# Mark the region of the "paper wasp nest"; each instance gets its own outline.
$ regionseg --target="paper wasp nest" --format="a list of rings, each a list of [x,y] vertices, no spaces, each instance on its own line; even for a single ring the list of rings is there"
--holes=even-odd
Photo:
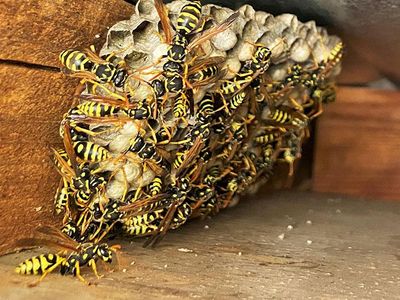
[[[328,35],[325,29],[316,26],[315,22],[301,23],[295,15],[285,14],[277,16],[255,10],[249,5],[242,6],[235,15],[233,10],[212,4],[202,6],[203,29],[188,36],[188,51],[183,70],[178,76],[185,84],[181,91],[157,97],[153,84],[156,80],[168,78],[164,70],[170,45],[166,41],[163,23],[153,1],[139,0],[131,19],[119,22],[110,28],[105,45],[100,52],[101,57],[111,57],[129,72],[128,79],[122,88],[114,88],[112,84],[87,87],[83,95],[98,95],[128,104],[136,113],[146,105],[150,107],[149,117],[122,117],[111,125],[106,123],[90,124],[90,130],[98,130],[99,134],[89,136],[89,141],[105,148],[111,153],[111,158],[104,162],[89,166],[92,170],[100,168],[106,182],[105,194],[94,194],[92,201],[103,202],[103,206],[112,200],[122,205],[161,194],[166,204],[157,216],[161,221],[174,204],[176,211],[169,228],[177,228],[190,217],[207,215],[233,204],[239,195],[254,190],[271,176],[275,161],[284,161],[290,165],[301,156],[301,145],[307,134],[309,123],[322,112],[322,105],[335,99],[334,79],[340,71],[342,44],[337,37]],[[175,37],[175,30],[181,10],[189,1],[175,1],[167,5],[172,37]],[[209,78],[200,84],[195,76],[209,67],[214,67],[215,74],[208,73]],[[229,21],[229,25],[215,35],[212,31]],[[158,231],[154,229],[137,235],[146,235]],[[90,97],[82,97],[81,103],[90,102]],[[159,226],[152,219],[147,225]],[[122,213],[120,221],[127,222]],[[206,99],[211,99],[206,106]]]
[[[284,14],[277,16],[261,11],[256,11],[249,5],[245,5],[237,9],[240,13],[233,25],[228,29],[207,41],[201,47],[206,56],[222,56],[226,58],[223,67],[228,69],[227,74],[220,80],[233,78],[244,62],[251,59],[254,52],[255,44],[263,44],[272,49],[271,64],[264,76],[271,83],[282,81],[288,74],[289,68],[296,64],[306,65],[313,69],[320,63],[328,60],[331,51],[341,41],[337,36],[329,36],[325,28],[317,27],[314,21],[301,23],[294,14]],[[134,13],[129,20],[122,21],[111,27],[108,33],[106,42],[100,53],[104,55],[112,53],[125,60],[127,64],[137,76],[147,79],[153,77],[155,73],[161,72],[163,63],[162,56],[166,54],[168,46],[163,39],[159,16],[152,1],[144,0],[139,0]],[[210,27],[222,22],[236,11],[216,5],[210,4],[202,6],[202,13],[207,19],[206,25]],[[124,137],[135,136],[136,130],[122,130],[120,136],[116,136],[110,143],[110,149],[118,151],[125,149],[128,142]],[[133,99],[138,100],[154,97],[148,85],[133,80],[132,89],[134,90]],[[187,1],[175,1],[167,5],[170,19],[172,24],[176,24],[177,16]],[[136,181],[141,178],[140,173],[141,167],[129,165],[125,169],[130,175],[128,179],[136,190]],[[294,88],[280,99],[280,104],[285,104],[292,95],[301,106],[303,100],[299,96],[304,88],[299,86],[299,90]],[[123,187],[121,175],[115,179],[119,183],[109,184],[110,196],[122,196]],[[137,75],[134,70],[159,61],[157,65],[153,67],[153,73],[147,71]],[[198,89],[194,97],[196,103],[202,98],[210,86]],[[336,64],[326,80],[333,80],[340,71],[340,64]],[[141,185],[147,185],[154,176],[151,172],[143,175]],[[181,126],[181,120],[176,120],[174,125]],[[190,125],[196,121],[188,119]],[[169,122],[174,123],[174,119]]]

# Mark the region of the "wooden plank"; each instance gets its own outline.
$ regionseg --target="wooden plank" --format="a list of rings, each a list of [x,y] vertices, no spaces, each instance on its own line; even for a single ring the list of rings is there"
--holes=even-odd
[[[133,12],[133,6],[121,0],[104,0],[100,1],[90,0],[81,1],[77,0],[62,1],[42,0],[34,0],[20,1],[6,0],[0,2],[0,59],[5,60],[23,61],[28,63],[48,66],[59,67],[58,56],[61,51],[70,47],[87,47],[94,42],[99,47],[104,41],[107,28],[121,20],[128,19]],[[102,39],[95,39],[96,34],[102,34]]]
[[[287,193],[272,193],[251,199],[245,199],[236,207],[225,211],[211,219],[193,221],[179,229],[168,234],[155,250],[142,248],[143,240],[137,239],[131,242],[127,239],[109,241],[110,245],[118,243],[122,245],[119,270],[107,272],[103,263],[98,264],[99,271],[104,277],[97,280],[88,266],[82,268],[82,275],[96,286],[86,286],[77,279],[70,276],[60,276],[57,271],[47,276],[39,286],[33,289],[26,286],[40,276],[21,276],[14,273],[15,266],[23,260],[46,251],[42,249],[0,257],[0,299],[22,299],[24,294],[28,300],[71,299],[71,291],[79,291],[79,300],[106,299],[120,300],[125,299],[397,299],[400,292],[400,239],[394,227],[400,216],[400,202],[392,203],[376,201],[356,201],[347,197],[341,199],[308,193],[291,192]],[[277,237],[284,233],[283,241]],[[292,224],[292,231],[286,228]]]
[[[77,84],[77,80],[68,78],[61,74],[48,71],[30,69],[20,66],[4,66],[0,67],[0,155],[2,159],[0,163],[0,172],[1,176],[0,187],[1,194],[0,203],[1,218],[0,223],[0,253],[8,249],[13,238],[23,237],[33,232],[34,228],[41,222],[55,222],[51,214],[53,198],[59,177],[50,160],[50,146],[61,146],[61,139],[58,134],[59,124],[63,115],[72,104],[71,97]]]
[[[399,137],[400,127],[400,92],[384,91],[359,88],[343,88],[339,89],[337,104],[330,105],[318,123],[313,181],[313,190],[321,192],[333,192],[368,197],[387,199],[400,200],[399,184],[400,180],[400,141]]]

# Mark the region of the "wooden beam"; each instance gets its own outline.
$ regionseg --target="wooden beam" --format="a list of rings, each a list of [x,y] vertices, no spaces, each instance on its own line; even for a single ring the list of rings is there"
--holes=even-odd
[[[55,220],[51,215],[53,198],[60,177],[50,161],[50,146],[55,147],[63,145],[58,133],[59,125],[63,115],[71,105],[71,96],[77,84],[77,80],[68,78],[60,73],[41,70],[35,70],[20,66],[13,66],[3,65],[0,69],[0,158],[0,172],[1,176],[0,187],[0,209],[2,216],[0,222],[0,253],[8,248],[13,240],[31,234],[38,223],[51,222]]]
[[[399,137],[400,127],[400,92],[374,90],[361,88],[347,88],[343,87],[339,90],[337,103],[331,104],[318,122],[313,180],[313,190],[321,192],[332,192],[367,197],[386,199],[400,200],[400,192],[399,188],[400,178],[400,141]]]
[[[108,27],[112,26],[117,22],[129,18],[134,12],[134,6],[120,0],[104,0],[100,1],[90,0],[81,1],[77,0],[62,1],[42,0],[33,0],[21,1],[5,0],[0,2],[0,59],[17,61],[46,66],[59,67],[58,56],[61,51],[70,47],[77,47],[84,48],[93,43],[98,47],[104,42]],[[99,34],[101,38],[94,38]]]

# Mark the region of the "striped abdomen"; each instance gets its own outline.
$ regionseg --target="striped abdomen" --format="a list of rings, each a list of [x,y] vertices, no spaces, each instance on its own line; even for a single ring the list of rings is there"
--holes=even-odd
[[[80,71],[85,71],[92,72],[92,70],[95,65],[86,55],[86,54],[80,51],[71,49],[69,49],[60,53],[59,58],[59,59],[63,66],[64,66],[71,71],[75,72]]]
[[[162,214],[163,210],[159,210],[139,216],[132,217],[124,221],[123,229],[129,234],[139,236],[151,234],[157,230],[159,221],[161,221],[162,217],[161,212]]]
[[[342,42],[340,42],[335,45],[335,46],[331,51],[329,55],[328,62],[335,64],[339,62],[341,60],[343,53],[343,49],[344,47]]]
[[[32,274],[36,275],[38,274],[42,274],[47,270],[57,264],[62,264],[60,263],[66,259],[56,254],[50,254],[52,253],[49,254],[44,254],[37,256],[35,256],[26,260],[23,262],[15,269],[16,273],[21,274],[31,275]]]
[[[173,162],[173,167],[177,169],[181,166],[184,160],[185,160],[186,152],[177,152],[176,155],[175,160]]]
[[[198,104],[198,114],[206,116],[211,115],[214,113],[214,98],[212,94],[207,93],[203,98]]]
[[[184,117],[186,116],[188,112],[188,108],[186,98],[182,96],[176,97],[173,109],[173,113],[175,118],[179,118]]]
[[[226,80],[222,83],[220,88],[219,88],[218,92],[224,95],[227,95],[235,93],[239,91],[243,88],[244,85],[248,84],[252,81],[252,77],[250,76],[248,76],[243,79],[239,79],[235,78],[231,80]]]
[[[281,133],[279,132],[269,132],[255,137],[255,142],[262,145],[274,142],[274,141],[278,140],[281,135]]]
[[[229,106],[230,109],[233,110],[234,110],[242,104],[246,96],[246,93],[244,92],[238,94],[233,96],[230,101]]]
[[[290,124],[293,118],[293,116],[289,113],[285,111],[277,109],[271,111],[270,116],[271,119],[276,122],[282,124]]]
[[[58,215],[65,210],[69,202],[69,199],[72,194],[72,190],[70,188],[68,183],[64,182],[57,190],[55,195],[54,202],[55,213]]]
[[[92,117],[103,117],[107,116],[116,115],[120,110],[120,108],[115,106],[110,105],[96,102],[87,101],[87,102],[77,105],[77,109],[81,112],[87,116]]]
[[[192,212],[191,206],[187,203],[183,203],[182,205],[178,207],[175,213],[171,227],[173,229],[175,229],[184,224],[190,216],[191,216]]]
[[[215,76],[218,74],[218,67],[215,65],[211,65],[189,76],[189,81],[192,83],[200,82]]]
[[[98,162],[105,161],[111,158],[111,155],[109,151],[105,148],[97,144],[87,141],[79,141],[74,143],[74,147],[76,154],[81,160],[89,162]]]
[[[183,35],[188,35],[190,34],[198,28],[201,16],[201,12],[202,8],[201,3],[200,1],[190,1],[189,3],[184,6],[183,7],[180,12],[177,20],[177,24],[176,28],[177,32],[178,32]]]
[[[161,178],[160,176],[156,176],[149,185],[149,191],[151,196],[154,196],[160,193],[161,192],[163,183]]]

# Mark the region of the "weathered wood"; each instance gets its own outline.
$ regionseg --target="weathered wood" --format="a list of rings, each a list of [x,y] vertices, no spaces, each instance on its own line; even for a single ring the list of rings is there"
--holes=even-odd
[[[71,97],[78,80],[67,78],[63,74],[46,71],[29,69],[21,66],[4,66],[0,68],[0,162],[0,189],[1,193],[0,202],[1,219],[0,224],[0,252],[7,250],[14,239],[30,234],[40,222],[52,222],[51,211],[54,193],[60,177],[52,165],[50,158],[50,147],[61,146],[62,141],[58,133],[59,124],[63,115],[68,109],[73,101]]]
[[[399,184],[400,180],[400,141],[399,137],[400,127],[400,92],[395,92],[356,88],[343,88],[339,89],[338,102],[328,107],[318,123],[313,180],[313,190],[324,192],[334,192],[361,196],[400,200]]]
[[[77,47],[84,48],[95,42],[99,47],[104,42],[107,29],[118,21],[128,19],[133,12],[133,6],[121,0],[105,0],[101,1],[89,0],[81,1],[77,0],[61,1],[37,0],[20,1],[6,0],[0,2],[0,59],[18,61],[47,66],[59,67],[58,56],[61,51],[69,47]],[[100,34],[102,38],[95,39],[96,34]]]
[[[226,210],[214,218],[201,221],[194,221],[169,234],[155,250],[141,248],[143,240],[136,240],[131,244],[127,241],[110,241],[109,244],[121,243],[120,268],[113,273],[107,272],[103,264],[99,263],[99,273],[105,276],[97,281],[88,267],[82,268],[82,273],[85,278],[97,285],[87,287],[75,278],[51,274],[36,288],[28,288],[27,284],[37,280],[39,276],[20,276],[14,273],[15,266],[24,259],[46,251],[43,249],[16,254],[0,258],[0,299],[15,299],[26,298],[30,300],[63,299],[72,299],[78,290],[80,300],[96,299],[291,299],[397,299],[400,294],[400,242],[397,224],[400,216],[400,203],[356,201],[348,198],[335,198],[307,193],[275,193],[260,199],[249,199],[239,203],[238,207]],[[283,241],[277,237],[284,233]],[[292,231],[286,228],[292,224]]]

